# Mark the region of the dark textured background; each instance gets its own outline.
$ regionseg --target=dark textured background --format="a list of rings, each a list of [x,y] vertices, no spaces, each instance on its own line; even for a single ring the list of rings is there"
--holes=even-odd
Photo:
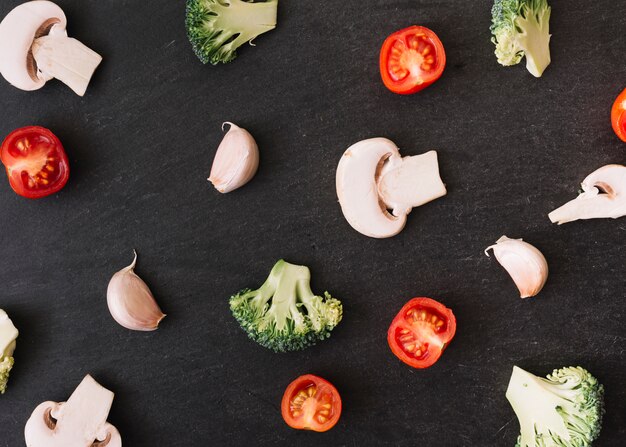
[[[615,137],[609,123],[609,107],[625,85],[626,3],[613,1],[552,0],[552,64],[541,79],[533,79],[523,65],[506,69],[496,64],[489,33],[491,1],[281,1],[278,29],[257,39],[257,48],[243,47],[237,60],[227,66],[202,66],[191,52],[184,30],[184,1],[58,1],[68,16],[70,33],[105,57],[83,99],[55,80],[36,92],[22,92],[0,81],[0,133],[3,137],[16,127],[35,124],[51,128],[62,140],[71,162],[71,181],[58,195],[33,202],[15,195],[5,180],[0,181],[0,307],[6,309],[20,331],[15,366],[6,395],[0,397],[0,446],[23,446],[23,426],[36,405],[45,400],[65,400],[87,372],[117,394],[109,419],[119,428],[126,446],[284,445],[513,446],[519,427],[504,395],[514,363],[542,376],[558,366],[580,365],[589,369],[606,387],[606,419],[598,446],[619,446],[626,435],[624,324],[626,220],[598,220],[552,226],[546,213],[574,197],[584,176],[606,163],[625,163],[626,146]],[[335,168],[343,151],[358,140],[379,135],[393,139],[407,155],[437,149],[448,196],[413,211],[404,232],[391,239],[374,241],[352,230],[343,217],[335,195]],[[227,298],[241,287],[258,287],[279,257],[311,266],[314,291],[328,290],[344,302],[345,319],[329,340],[302,352],[278,356],[248,340],[229,313]],[[433,296],[454,310],[458,320],[458,334],[438,363],[426,371],[413,370],[398,361],[386,346],[386,328],[404,302],[415,295]],[[378,51],[386,35],[414,23],[434,28],[445,46],[449,64],[439,82],[415,96],[401,97],[387,92],[378,76]],[[329,379],[340,390],[345,409],[337,426],[324,435],[289,429],[280,417],[280,398],[289,381],[307,372]],[[109,317],[105,296],[109,276],[131,262],[133,247],[140,253],[137,271],[151,287],[167,316],[158,331],[146,334],[124,330]],[[226,196],[218,194],[206,181],[225,119],[249,129],[258,141],[262,159],[259,173],[247,187]],[[482,251],[502,235],[524,238],[542,250],[550,264],[550,278],[539,298],[522,301],[506,272]],[[1,16],[21,1],[1,1]]]

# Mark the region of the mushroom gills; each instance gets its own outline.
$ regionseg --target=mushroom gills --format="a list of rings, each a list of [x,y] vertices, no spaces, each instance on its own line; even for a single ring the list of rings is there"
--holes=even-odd
[[[102,60],[101,56],[77,40],[60,34],[50,34],[36,39],[31,47],[33,56],[37,64],[38,70],[48,77],[58,78],[80,96],[84,95],[91,78],[97,67]]]
[[[583,192],[576,198],[548,214],[551,222],[561,224],[581,219],[606,218],[619,218],[626,215],[626,166],[614,164],[604,166],[598,169],[585,178],[581,185]]]
[[[25,436],[27,447],[89,447],[94,446],[121,447],[122,443],[119,433],[114,426],[106,422],[114,397],[113,393],[100,385],[88,374],[66,402],[59,403],[53,402],[44,402],[35,409],[25,427]]]

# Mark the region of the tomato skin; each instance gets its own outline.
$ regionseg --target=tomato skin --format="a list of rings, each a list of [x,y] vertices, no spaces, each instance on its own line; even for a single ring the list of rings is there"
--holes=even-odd
[[[622,141],[626,142],[626,88],[621,93],[616,99],[612,107],[611,116],[612,127],[616,134]]]
[[[308,374],[299,377],[289,384],[283,396],[281,404],[281,414],[286,423],[294,429],[309,430],[319,432],[326,432],[335,426],[341,416],[342,404],[340,396],[336,388],[329,382],[318,376]],[[295,410],[291,409],[293,405],[300,405],[299,410]],[[304,401],[298,395],[304,391]],[[320,417],[327,419],[320,423]],[[307,393],[312,387],[313,393]],[[321,416],[320,412],[328,412]],[[299,414],[294,413],[299,411]]]
[[[443,45],[437,35],[431,30],[425,27],[414,25],[391,34],[384,42],[381,49],[379,63],[381,76],[384,84],[390,91],[399,94],[407,95],[415,93],[429,86],[439,79],[443,72],[446,64],[446,57]],[[416,54],[419,38],[422,38],[422,52],[428,46],[428,52],[424,57],[433,59],[430,63],[426,60],[421,60],[419,68],[416,68],[415,57],[408,58],[414,62],[410,68],[400,60],[401,56],[395,57],[394,50],[404,54]],[[399,73],[410,73],[401,79],[394,79],[394,72]],[[410,47],[415,42],[415,48]],[[421,53],[418,57],[422,58]]]
[[[456,332],[456,319],[451,309],[446,308],[445,306],[433,299],[424,297],[417,297],[408,301],[398,313],[392,322],[388,330],[388,343],[393,353],[402,361],[411,367],[419,369],[428,368],[438,361],[442,353],[453,338]],[[413,355],[405,349],[398,337],[398,331],[403,330],[411,332],[411,323],[407,320],[409,312],[416,315],[424,310],[430,319],[434,315],[438,320],[443,322],[440,329],[426,328],[432,332],[428,335],[438,340],[443,345],[439,346],[432,346],[432,343],[421,341],[412,333],[409,337],[413,337],[417,340],[414,344],[420,343],[426,347],[424,354],[419,356]],[[428,326],[427,322],[423,324]]]
[[[18,195],[32,199],[41,198],[56,193],[64,187],[69,178],[69,161],[60,140],[48,129],[38,126],[27,126],[13,130],[5,139],[0,147],[0,159],[5,166],[10,185]]]

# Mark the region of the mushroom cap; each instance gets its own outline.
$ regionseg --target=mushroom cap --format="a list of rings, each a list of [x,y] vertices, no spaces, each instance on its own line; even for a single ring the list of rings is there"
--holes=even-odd
[[[41,88],[49,78],[45,76],[39,71],[31,53],[31,47],[35,39],[48,34],[53,26],[55,32],[66,34],[66,28],[67,22],[65,14],[59,6],[52,2],[44,0],[28,1],[19,5],[9,12],[0,24],[0,72],[7,81],[18,88],[29,91]]]
[[[373,138],[361,141],[349,147],[344,153],[338,165],[336,176],[336,183],[337,193],[343,214],[348,222],[354,229],[367,236],[378,238],[386,238],[398,234],[404,227],[407,219],[406,214],[395,216],[388,212],[378,193],[377,178],[386,160],[393,158],[400,158],[399,150],[393,142],[385,138]]]

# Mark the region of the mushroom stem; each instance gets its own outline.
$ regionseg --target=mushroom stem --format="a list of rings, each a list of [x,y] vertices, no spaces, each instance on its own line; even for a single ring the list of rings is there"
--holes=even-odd
[[[398,216],[409,213],[414,208],[446,195],[446,188],[440,177],[436,151],[430,151],[421,155],[400,157],[392,157],[385,163],[378,181],[378,191],[381,198],[387,207],[393,210],[393,215]]]
[[[51,77],[59,79],[80,96],[84,95],[93,73],[102,60],[101,56],[74,38],[70,38],[60,33],[53,33],[35,39],[31,48],[33,57],[36,61],[38,70],[47,78]]]

